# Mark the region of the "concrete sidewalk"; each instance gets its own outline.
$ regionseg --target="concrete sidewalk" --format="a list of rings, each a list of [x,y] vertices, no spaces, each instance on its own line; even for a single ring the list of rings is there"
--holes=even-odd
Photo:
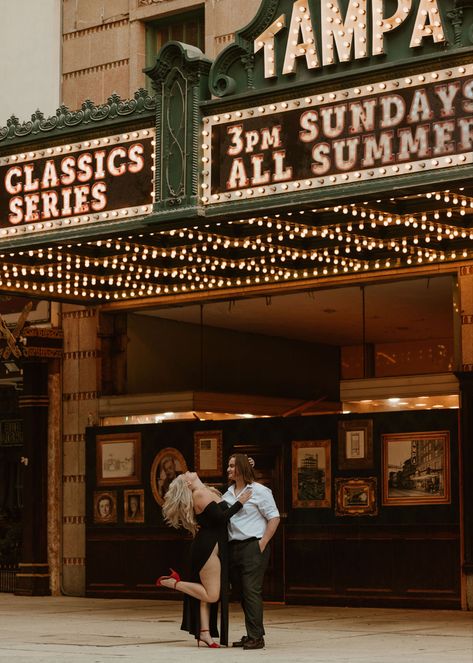
[[[194,639],[179,629],[181,606],[180,602],[140,600],[107,600],[63,597],[18,597],[0,593],[0,663],[107,663],[116,661],[126,663],[180,662],[191,656],[193,663],[200,663],[217,660],[226,663],[261,660],[278,663],[473,663],[473,613],[450,611],[405,610],[267,605],[265,609],[266,635],[266,649],[254,651],[226,648],[215,650],[196,646]],[[230,640],[238,639],[243,633],[243,621],[239,606],[231,605]]]

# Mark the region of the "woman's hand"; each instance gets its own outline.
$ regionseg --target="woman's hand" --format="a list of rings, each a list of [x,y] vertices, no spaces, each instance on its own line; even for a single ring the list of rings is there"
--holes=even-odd
[[[238,497],[238,501],[239,501],[244,505],[252,496],[252,488],[248,486]]]

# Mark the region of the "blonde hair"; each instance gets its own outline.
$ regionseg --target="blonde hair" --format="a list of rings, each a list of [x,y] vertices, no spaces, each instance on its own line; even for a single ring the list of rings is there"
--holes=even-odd
[[[194,536],[197,533],[198,527],[195,517],[193,504],[192,493],[187,484],[184,475],[178,475],[171,483],[164,499],[163,510],[164,521],[170,526],[176,529],[182,527],[188,531]]]

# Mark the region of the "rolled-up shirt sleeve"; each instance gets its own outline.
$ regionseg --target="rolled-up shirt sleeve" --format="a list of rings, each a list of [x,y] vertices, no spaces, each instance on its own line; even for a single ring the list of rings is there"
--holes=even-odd
[[[261,513],[265,518],[267,520],[280,517],[280,514],[275,502],[272,492],[269,488],[262,486],[260,492],[258,503],[258,507]]]

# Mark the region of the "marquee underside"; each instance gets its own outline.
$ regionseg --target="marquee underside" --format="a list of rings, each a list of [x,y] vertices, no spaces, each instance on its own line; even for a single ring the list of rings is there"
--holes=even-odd
[[[172,228],[127,232],[121,232],[83,241],[58,242],[1,251],[0,292],[96,305],[114,302],[154,301],[171,296],[187,298],[194,293],[211,293],[224,298],[226,291],[286,283],[303,285],[306,280],[312,282],[344,275],[364,275],[420,266],[442,264],[471,259],[473,252],[473,186],[459,185],[448,190],[429,191],[396,198],[375,199],[320,208],[300,208],[290,212],[239,219],[215,221]]]

